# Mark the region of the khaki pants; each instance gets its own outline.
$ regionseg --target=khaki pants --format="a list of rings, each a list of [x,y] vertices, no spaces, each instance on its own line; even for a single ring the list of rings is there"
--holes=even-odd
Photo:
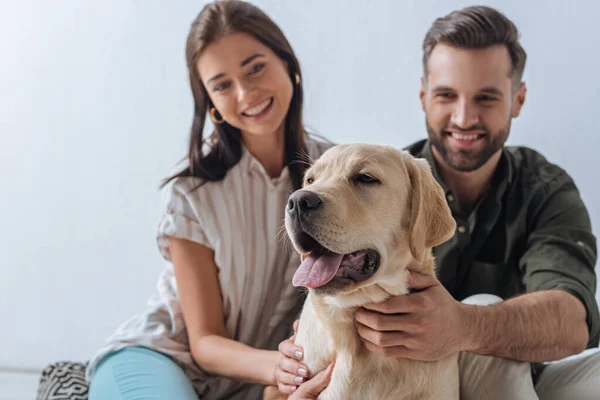
[[[520,362],[469,353],[462,353],[459,358],[461,394],[461,400],[528,400],[532,399],[549,400],[593,400],[600,399],[600,352],[597,348],[556,362],[546,364],[545,368],[534,386],[530,364],[525,362]],[[482,294],[469,297],[462,302],[466,303],[484,306],[502,301],[498,296]]]

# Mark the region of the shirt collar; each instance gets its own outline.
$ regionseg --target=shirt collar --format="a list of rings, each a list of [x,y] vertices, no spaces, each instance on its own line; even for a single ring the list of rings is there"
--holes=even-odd
[[[250,152],[242,142],[241,146],[242,148],[242,156],[240,161],[244,164],[250,173],[254,172],[263,177],[269,186],[270,187],[275,188],[288,183],[289,177],[289,170],[288,166],[284,166],[283,170],[279,176],[275,178],[271,178],[263,166]]]

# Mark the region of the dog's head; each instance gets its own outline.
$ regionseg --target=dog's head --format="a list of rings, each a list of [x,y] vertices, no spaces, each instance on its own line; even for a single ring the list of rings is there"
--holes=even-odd
[[[334,146],[323,154],[306,172],[303,187],[290,196],[285,214],[285,227],[294,247],[302,256],[303,261],[293,278],[293,285],[307,287],[319,296],[334,296],[341,306],[356,306],[372,301],[379,301],[390,295],[406,293],[406,266],[420,265],[431,256],[431,248],[449,239],[454,233],[456,225],[445,199],[443,190],[434,179],[427,161],[413,158],[409,153],[388,146],[356,144]]]

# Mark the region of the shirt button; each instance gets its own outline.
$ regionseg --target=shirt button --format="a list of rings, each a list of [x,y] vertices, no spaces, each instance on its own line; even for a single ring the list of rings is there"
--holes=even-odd
[[[466,228],[464,226],[460,226],[459,225],[458,230],[460,233],[464,233],[466,232]]]
[[[452,202],[454,199],[453,195],[449,194],[447,196],[447,200],[450,202]]]
[[[584,243],[581,241],[577,241],[577,245],[581,247],[584,247]]]

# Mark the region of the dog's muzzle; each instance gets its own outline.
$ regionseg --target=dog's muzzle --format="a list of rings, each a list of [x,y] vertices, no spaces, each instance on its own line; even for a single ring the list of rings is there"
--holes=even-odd
[[[293,219],[305,220],[319,211],[323,208],[323,201],[318,195],[310,191],[304,190],[298,190],[289,197],[287,205],[287,212],[289,217]]]

